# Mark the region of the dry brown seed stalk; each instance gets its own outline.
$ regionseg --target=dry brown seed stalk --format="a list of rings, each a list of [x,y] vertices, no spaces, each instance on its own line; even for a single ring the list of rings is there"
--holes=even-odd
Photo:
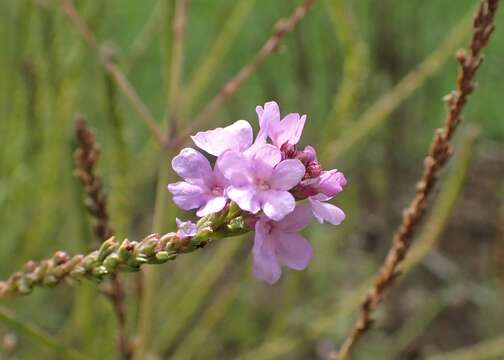
[[[494,18],[497,10],[498,0],[482,0],[473,23],[473,35],[471,40],[469,52],[459,50],[456,57],[459,63],[459,67],[456,91],[448,95],[446,99],[448,110],[444,127],[436,131],[430,150],[424,161],[424,170],[421,178],[416,187],[416,193],[408,208],[403,212],[403,219],[393,238],[392,244],[385,261],[373,285],[369,290],[361,306],[360,316],[348,337],[344,342],[339,352],[331,357],[332,359],[347,360],[355,343],[372,324],[372,314],[382,299],[386,291],[392,284],[399,274],[397,270],[409,250],[413,233],[424,215],[428,197],[436,181],[436,177],[451,155],[452,151],[450,142],[457,127],[461,121],[461,114],[469,96],[473,92],[476,73],[483,60],[481,52],[486,45],[494,29]]]
[[[100,242],[112,235],[112,230],[109,224],[109,217],[106,204],[106,198],[102,191],[102,185],[101,178],[96,173],[96,165],[99,158],[99,150],[96,144],[96,140],[94,132],[87,127],[85,119],[83,115],[77,115],[75,132],[77,147],[74,153],[75,170],[75,174],[80,180],[84,188],[87,197],[85,203],[87,209],[94,220],[93,231],[96,237]]]
[[[180,146],[196,129],[206,124],[219,109],[224,102],[236,93],[244,81],[248,79],[266,59],[274,53],[280,44],[282,40],[288,33],[292,32],[297,25],[306,15],[316,0],[306,0],[296,8],[289,18],[281,19],[276,23],[273,33],[250,62],[243,67],[238,73],[225,84],[217,95],[205,106],[201,112],[196,115],[190,124],[173,142],[170,146],[175,148]]]
[[[75,169],[75,173],[80,179],[85,191],[87,197],[85,203],[88,210],[91,216],[94,220],[93,230],[96,237],[100,242],[105,240],[112,236],[113,231],[109,223],[109,218],[106,197],[102,190],[102,182],[100,177],[96,172],[96,167],[99,157],[99,152],[94,132],[88,128],[85,119],[83,115],[77,115],[76,120],[76,128],[75,133],[76,137],[77,147],[74,153]],[[126,360],[131,358],[132,350],[131,343],[127,334],[126,325],[126,310],[124,301],[125,297],[123,285],[117,275],[113,274],[111,277],[111,289],[107,294],[113,306],[118,324],[118,347],[122,358]]]

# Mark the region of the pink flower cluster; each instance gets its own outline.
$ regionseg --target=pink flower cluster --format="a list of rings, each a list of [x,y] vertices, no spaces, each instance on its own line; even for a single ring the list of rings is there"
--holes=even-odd
[[[328,202],[346,186],[345,176],[337,170],[323,170],[317,159],[315,149],[309,145],[302,150],[296,149],[306,121],[306,115],[301,116],[295,112],[281,118],[278,104],[272,101],[256,108],[260,129],[254,141],[252,126],[246,120],[239,120],[227,127],[197,133],[192,139],[196,146],[207,153],[216,157],[213,167],[208,159],[200,152],[191,148],[185,148],[172,161],[173,170],[184,180],[168,185],[168,190],[172,193],[174,202],[183,210],[197,209],[196,215],[200,217],[223,210],[230,201],[235,202],[241,210],[255,216],[255,236],[253,250],[255,276],[271,284],[275,283],[281,277],[281,265],[298,270],[306,268],[312,257],[313,253],[310,243],[298,233],[315,217],[321,224],[325,221],[338,226],[346,217],[342,210]],[[178,221],[181,233],[189,235],[188,229],[194,230],[189,223]]]

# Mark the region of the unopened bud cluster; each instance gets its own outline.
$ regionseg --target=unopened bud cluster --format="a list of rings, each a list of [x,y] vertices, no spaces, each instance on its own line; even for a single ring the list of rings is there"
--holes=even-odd
[[[201,218],[197,225],[193,234],[189,236],[181,231],[171,232],[163,235],[152,234],[139,241],[130,241],[126,239],[120,243],[113,237],[103,242],[99,249],[85,255],[78,255],[70,256],[64,252],[58,251],[50,258],[37,263],[32,261],[26,263],[23,270],[15,273],[8,279],[0,283],[0,298],[11,296],[29,294],[35,287],[44,286],[54,286],[63,281],[78,281],[82,279],[88,279],[100,281],[107,275],[118,272],[131,272],[138,271],[143,264],[160,264],[176,258],[179,254],[192,252],[207,245],[211,240],[238,235],[249,231],[247,216],[243,214],[230,204],[221,211]]]

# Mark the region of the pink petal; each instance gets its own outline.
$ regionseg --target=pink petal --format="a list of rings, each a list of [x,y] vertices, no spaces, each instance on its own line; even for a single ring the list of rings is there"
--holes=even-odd
[[[281,220],[275,224],[276,228],[286,232],[295,232],[299,231],[305,227],[310,223],[313,218],[312,208],[307,204],[300,204],[302,205],[297,205],[295,209]]]
[[[299,160],[295,159],[288,159],[280,162],[274,169],[269,182],[270,186],[274,189],[281,190],[289,190],[295,186],[300,182],[303,177],[305,173],[305,166]]]
[[[230,186],[227,190],[227,195],[231,200],[235,201],[242,210],[248,211],[255,214],[260,210],[260,205],[259,201],[255,197],[255,188],[250,186],[246,187],[238,187]]]
[[[196,224],[189,220],[187,221],[183,221],[178,218],[176,218],[176,222],[178,229],[177,234],[182,237],[185,237],[192,236],[196,235],[198,229]]]
[[[227,200],[227,198],[223,196],[218,196],[209,199],[204,206],[201,207],[196,213],[197,216],[202,217],[212,213],[215,213],[220,211],[225,207]]]
[[[322,193],[318,193],[315,195],[309,197],[313,200],[323,201],[323,202],[327,201],[331,199],[332,198]]]
[[[259,119],[260,128],[267,128],[271,125],[276,125],[280,120],[280,112],[278,104],[274,101],[271,101],[264,104],[264,108],[259,106],[256,107],[256,111]]]
[[[334,197],[338,193],[342,191],[347,182],[344,174],[335,169],[327,171],[322,171],[320,177],[320,181],[318,186],[318,190],[324,194],[330,197]]]
[[[281,160],[282,155],[279,149],[274,146],[269,144],[265,144],[257,150],[252,161],[254,172],[255,178],[265,180],[269,180],[274,168]]]
[[[300,139],[304,126],[306,119],[306,115],[301,116],[297,113],[292,113],[285,116],[280,122],[280,124],[277,129],[274,130],[276,138],[274,141],[275,145],[280,146],[287,142],[290,144],[294,145],[298,143]]]
[[[184,148],[178,155],[173,158],[172,162],[172,166],[175,172],[185,180],[191,182],[197,182],[206,183],[208,180],[213,178],[212,171],[209,161],[199,152],[191,148]]]
[[[266,216],[271,219],[278,221],[284,218],[284,217],[295,209],[295,201],[294,197],[290,193],[286,191],[272,190],[268,190],[261,193],[260,195],[262,208]]]
[[[275,240],[275,251],[278,261],[283,265],[295,270],[302,270],[307,267],[313,255],[313,250],[311,244],[303,237],[296,233],[291,233],[279,232],[274,230],[271,235]]]
[[[343,211],[339,208],[329,203],[323,202],[309,198],[310,203],[312,208],[313,214],[317,219],[320,223],[324,223],[324,220],[334,225],[339,225],[345,219],[345,215]]]
[[[266,143],[270,127],[276,126],[280,120],[280,114],[278,106],[275,102],[270,102],[265,104],[265,108],[257,105],[256,110],[259,120],[260,128],[255,140],[251,147],[248,148],[245,152],[246,155],[250,157],[254,156],[258,149],[262,147]]]
[[[227,150],[243,151],[251,145],[253,140],[253,133],[252,128],[248,122],[244,120],[239,120],[231,125],[224,128],[217,128],[209,131],[199,132],[195,135],[191,137],[194,143],[201,149],[214,156],[218,156]]]
[[[318,161],[316,152],[315,148],[310,145],[308,145],[304,148],[303,152],[308,154],[312,157],[311,161]]]
[[[217,163],[218,171],[220,171],[225,179],[229,181],[232,185],[239,186],[249,184],[252,180],[252,178],[249,159],[243,154],[239,152],[233,151],[227,151],[217,158]]]
[[[227,180],[222,173],[218,165],[218,163],[216,163],[213,170],[214,184],[223,188],[227,185]]]
[[[254,244],[252,252],[253,252],[253,271],[255,276],[260,279],[265,281],[271,285],[278,281],[281,275],[281,268],[275,256],[275,250],[273,246],[272,239],[269,239],[265,226],[265,222],[261,220],[256,223],[255,232]]]
[[[198,208],[206,202],[206,192],[209,190],[201,187],[201,186],[192,184],[185,182],[177,182],[168,185],[168,189],[173,195],[173,200],[175,204],[179,207],[184,210],[188,210]]]

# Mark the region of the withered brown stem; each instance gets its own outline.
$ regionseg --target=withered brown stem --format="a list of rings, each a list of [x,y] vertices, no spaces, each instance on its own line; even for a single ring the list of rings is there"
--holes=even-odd
[[[435,135],[428,154],[424,160],[424,169],[420,180],[416,186],[416,193],[410,204],[403,214],[402,222],[394,235],[391,248],[379,273],[372,286],[368,291],[361,305],[360,315],[351,332],[344,342],[339,352],[332,355],[332,359],[344,360],[348,359],[355,344],[372,325],[372,314],[385,294],[399,274],[398,267],[404,259],[410,247],[412,236],[418,225],[424,216],[428,197],[432,190],[439,172],[447,162],[452,153],[451,140],[457,127],[462,120],[461,114],[469,96],[474,91],[476,74],[483,60],[481,51],[487,44],[490,37],[494,30],[494,18],[497,10],[498,0],[482,0],[473,23],[473,33],[468,52],[464,50],[459,50],[456,55],[459,65],[456,90],[445,97],[448,109],[444,127],[436,131]]]

